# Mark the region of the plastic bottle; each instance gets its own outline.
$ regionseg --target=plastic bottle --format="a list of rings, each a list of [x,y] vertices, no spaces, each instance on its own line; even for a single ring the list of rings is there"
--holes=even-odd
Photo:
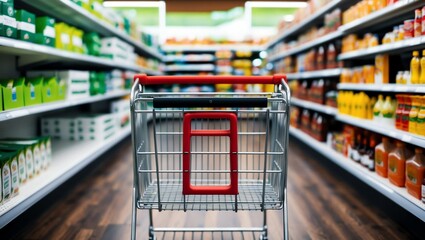
[[[409,84],[413,83],[411,81],[411,76],[410,71],[404,71],[403,76],[403,80],[404,84]]]
[[[323,46],[320,46],[318,51],[317,58],[317,63],[316,65],[318,70],[320,70],[324,69],[325,65],[325,50]]]
[[[410,95],[405,95],[404,98],[404,108],[402,112],[402,130],[405,131],[409,131],[409,119],[410,111],[412,107],[412,99]]]
[[[369,107],[367,115],[367,119],[373,120],[374,114],[373,115],[374,111],[374,104],[375,106],[377,99],[376,101],[376,97],[371,97],[373,98],[370,98],[368,105],[369,103]]]
[[[419,110],[416,122],[416,133],[422,136],[425,136],[425,97],[423,96],[419,96]]]
[[[396,84],[405,84],[403,80],[403,71],[398,71],[396,77]]]
[[[402,129],[402,114],[404,107],[404,95],[398,94],[396,96],[398,104],[397,105],[396,112],[395,116],[396,115],[395,125],[397,129]]]
[[[419,83],[421,84],[425,84],[425,50],[422,51],[422,56],[420,60],[420,74]]]
[[[421,28],[422,32],[422,35],[425,35],[425,5],[422,9],[422,22],[421,26],[422,24],[422,30]]]
[[[404,25],[399,25],[399,29],[397,39],[396,37],[396,41],[400,41],[404,40],[404,36],[405,34],[404,29]]]
[[[354,146],[352,150],[352,155],[351,157],[354,161],[359,162],[360,162],[360,150],[362,146],[362,135],[360,130],[357,130],[356,135]]]
[[[404,187],[405,185],[405,170],[406,160],[410,157],[410,153],[407,149],[405,143],[401,142],[402,141],[397,141],[396,144],[396,149],[393,150],[388,156],[388,176],[390,183],[391,183],[399,187]]]
[[[336,57],[337,55],[335,47],[333,43],[330,43],[327,50],[327,58],[326,67],[327,69],[336,68]]]
[[[410,80],[412,84],[417,84],[419,83],[420,69],[420,61],[418,57],[419,56],[419,52],[417,51],[413,51],[413,58],[412,58],[410,67],[411,75]]]
[[[377,135],[371,134],[369,143],[369,147],[367,151],[367,158],[366,163],[367,161],[367,167],[370,171],[374,171],[375,169],[375,154],[376,140],[376,136]]]
[[[418,37],[422,35],[422,13],[421,9],[416,9],[415,12],[414,30],[414,37]]]
[[[408,131],[411,133],[417,133],[417,120],[420,104],[419,99],[420,101],[420,97],[418,96],[411,96],[412,102],[411,108],[409,114],[409,126]]]
[[[368,163],[368,156],[367,151],[369,147],[369,133],[366,131],[364,131],[362,138],[362,143],[359,149],[359,154],[360,160],[359,158],[361,165],[367,167]]]
[[[377,174],[385,178],[388,176],[388,156],[389,154],[394,148],[390,141],[388,137],[382,137],[382,142],[378,145],[376,146],[375,151],[375,170]]]
[[[381,110],[382,120],[385,124],[392,126],[394,125],[394,110],[392,102],[390,96],[387,96]]]
[[[373,110],[374,120],[376,121],[380,121],[381,119],[381,113],[384,102],[383,99],[383,95],[379,95],[378,98],[377,102],[376,102],[374,107]]]
[[[406,165],[406,180],[405,185],[407,189],[407,192],[413,196],[418,199],[421,199],[421,189],[422,181],[421,181],[425,176],[425,157],[423,154],[423,149],[421,148],[415,148],[415,155],[411,158],[407,160]]]

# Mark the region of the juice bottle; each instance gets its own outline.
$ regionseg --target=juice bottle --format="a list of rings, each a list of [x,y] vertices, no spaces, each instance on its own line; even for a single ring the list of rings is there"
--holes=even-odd
[[[415,12],[414,30],[414,37],[418,37],[422,35],[422,13],[421,9],[416,9]]]
[[[411,96],[412,101],[412,105],[411,109],[409,113],[409,126],[408,131],[411,133],[417,133],[417,118],[419,110],[420,102],[419,104],[420,96]]]
[[[364,131],[362,138],[362,143],[359,149],[359,158],[361,165],[365,166],[366,167],[368,163],[368,156],[367,152],[369,145],[369,135],[367,131]]]
[[[376,146],[375,151],[375,170],[377,174],[381,176],[386,178],[388,175],[388,156],[390,152],[394,149],[394,147],[391,143],[388,137],[382,137],[382,143]]]
[[[376,136],[375,134],[371,134],[369,142],[369,147],[367,151],[367,158],[366,163],[367,161],[367,167],[370,171],[374,171],[375,169],[375,156],[376,140]]]
[[[396,37],[396,41],[400,41],[404,40],[404,32],[405,34],[404,29],[404,25],[399,25],[399,29],[397,39]]]
[[[412,99],[410,95],[404,95],[404,108],[402,112],[402,130],[405,131],[409,131],[409,119],[410,111],[412,107]]]
[[[317,63],[316,65],[318,70],[320,70],[324,69],[325,65],[325,50],[323,46],[320,46],[318,50],[317,59]]]
[[[374,120],[376,121],[380,121],[381,117],[381,113],[383,106],[384,102],[383,99],[383,95],[379,95],[378,98],[378,99],[374,106],[373,110]]]
[[[388,158],[388,177],[391,183],[399,187],[404,187],[405,185],[405,169],[406,161],[410,156],[410,154],[406,147],[405,143],[401,142],[402,141],[397,141],[396,143],[396,147],[393,151],[389,153]]]
[[[336,68],[336,57],[337,55],[335,47],[333,43],[330,43],[327,50],[327,60],[326,67],[327,69]]]
[[[417,51],[413,51],[413,58],[412,58],[410,67],[411,75],[410,80],[412,84],[417,84],[419,83],[420,69],[420,61],[418,57],[419,56],[419,52]]]
[[[359,162],[360,160],[360,154],[359,150],[361,149],[362,145],[362,135],[360,130],[357,130],[356,132],[356,136],[353,149],[352,150],[352,155],[351,157],[354,161]]]
[[[410,71],[404,71],[403,76],[403,84],[409,84],[413,83],[411,81],[411,76]]]
[[[421,148],[415,148],[415,155],[406,162],[406,181],[405,185],[409,194],[410,194],[416,198],[421,199],[421,189],[422,181],[421,181],[425,176],[425,157],[423,154],[423,149]]]
[[[398,94],[396,96],[398,104],[397,105],[396,112],[396,116],[395,125],[397,129],[402,129],[402,114],[404,107],[404,95]]]
[[[393,126],[394,124],[394,111],[392,102],[390,96],[387,96],[381,110],[382,120],[385,124]]]
[[[368,119],[372,120],[374,115],[374,106],[376,103],[376,97],[372,97],[371,99],[370,97],[369,103],[369,107],[367,115],[367,119]]]
[[[422,51],[422,56],[420,60],[420,74],[419,83],[421,84],[425,84],[425,50]]]
[[[397,75],[396,76],[396,84],[404,84],[403,81],[403,73],[402,71],[398,71]]]
[[[422,27],[422,29],[421,27],[422,31],[422,35],[425,35],[425,5],[422,9],[422,25],[421,23]]]
[[[423,96],[419,96],[419,110],[416,122],[416,133],[420,135],[425,136],[425,97]]]

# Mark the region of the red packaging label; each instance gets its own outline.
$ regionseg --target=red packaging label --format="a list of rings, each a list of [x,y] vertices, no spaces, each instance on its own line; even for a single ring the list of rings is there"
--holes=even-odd
[[[414,19],[409,19],[411,20],[405,20],[404,23],[404,38],[406,39],[415,37],[414,36],[414,21],[415,23]]]

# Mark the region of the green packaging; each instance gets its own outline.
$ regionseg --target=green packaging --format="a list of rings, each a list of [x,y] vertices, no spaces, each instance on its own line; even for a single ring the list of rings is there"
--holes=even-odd
[[[73,52],[80,53],[84,53],[83,41],[83,37],[84,33],[83,31],[74,27],[72,27],[70,28],[71,38],[71,47]]]
[[[25,10],[17,10],[15,14],[16,14],[17,28],[17,38],[21,40],[31,42],[35,42],[35,38],[34,34],[36,33],[36,24],[35,26],[36,20],[35,15]]]
[[[24,95],[25,106],[28,106],[42,103],[42,93],[43,81],[43,77],[37,77],[33,78],[26,78],[25,82]]]
[[[0,149],[0,155],[4,155],[8,156],[3,159],[2,168],[2,178],[5,180],[10,179],[10,184],[7,184],[7,182],[3,182],[3,192],[5,193],[4,197],[9,198],[14,196],[18,194],[19,190],[20,182],[19,174],[18,161],[18,153],[13,151],[1,151]],[[8,196],[9,190],[10,192],[10,196]],[[10,186],[10,191],[9,189]]]
[[[0,152],[0,158],[1,178],[1,183],[2,201],[4,202],[11,198],[13,194],[12,183],[12,179],[11,164],[14,154],[9,152]]]
[[[66,99],[67,89],[67,84],[66,80],[61,78],[57,78],[58,83],[58,87],[57,100],[64,100]]]
[[[26,182],[27,178],[27,160],[25,154],[25,147],[17,145],[9,144],[0,144],[0,152],[10,152],[15,154],[17,158],[18,167],[19,171],[18,170],[20,182],[22,184]]]
[[[91,33],[85,33],[83,37],[83,41],[87,49],[87,52],[89,55],[98,56],[100,55],[101,41],[99,36],[100,35],[94,32],[89,32]]]
[[[36,17],[36,41],[37,43],[53,47],[55,46],[55,42],[56,34],[54,26],[55,28],[55,20],[56,19],[45,16],[41,17]]]
[[[9,144],[23,147],[25,148],[25,152],[27,163],[27,178],[29,179],[36,175],[38,175],[43,167],[46,155],[46,152],[42,152],[43,148],[41,146],[42,141],[39,141],[42,139],[0,139],[0,143],[5,144]]]
[[[1,85],[0,86],[0,111],[3,111],[3,94],[2,91],[3,93]]]
[[[4,80],[0,81],[0,82],[3,93],[3,102],[4,110],[7,110],[24,106],[24,80],[23,78],[19,78],[17,79]]]
[[[58,90],[58,83],[55,76],[51,76],[53,77],[45,77],[43,81],[42,94],[42,99],[43,103],[52,102],[57,100]]]
[[[68,25],[62,22],[60,23],[55,24],[54,28],[55,30],[55,46],[56,48],[65,50],[72,51],[71,39],[70,28]]]
[[[3,20],[0,31],[0,36],[3,36],[11,38],[17,38],[17,22],[15,16],[14,6],[12,1],[8,1],[10,2],[0,2],[0,8],[1,12],[0,15],[2,15]]]

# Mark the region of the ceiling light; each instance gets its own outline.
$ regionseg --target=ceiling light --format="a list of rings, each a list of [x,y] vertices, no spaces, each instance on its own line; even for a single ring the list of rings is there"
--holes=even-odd
[[[247,1],[244,6],[248,6],[252,8],[303,8],[307,7],[307,3],[305,2],[294,2],[284,1],[276,2],[258,1]]]
[[[165,6],[165,2],[163,1],[106,1],[102,4],[106,7],[161,7]]]

